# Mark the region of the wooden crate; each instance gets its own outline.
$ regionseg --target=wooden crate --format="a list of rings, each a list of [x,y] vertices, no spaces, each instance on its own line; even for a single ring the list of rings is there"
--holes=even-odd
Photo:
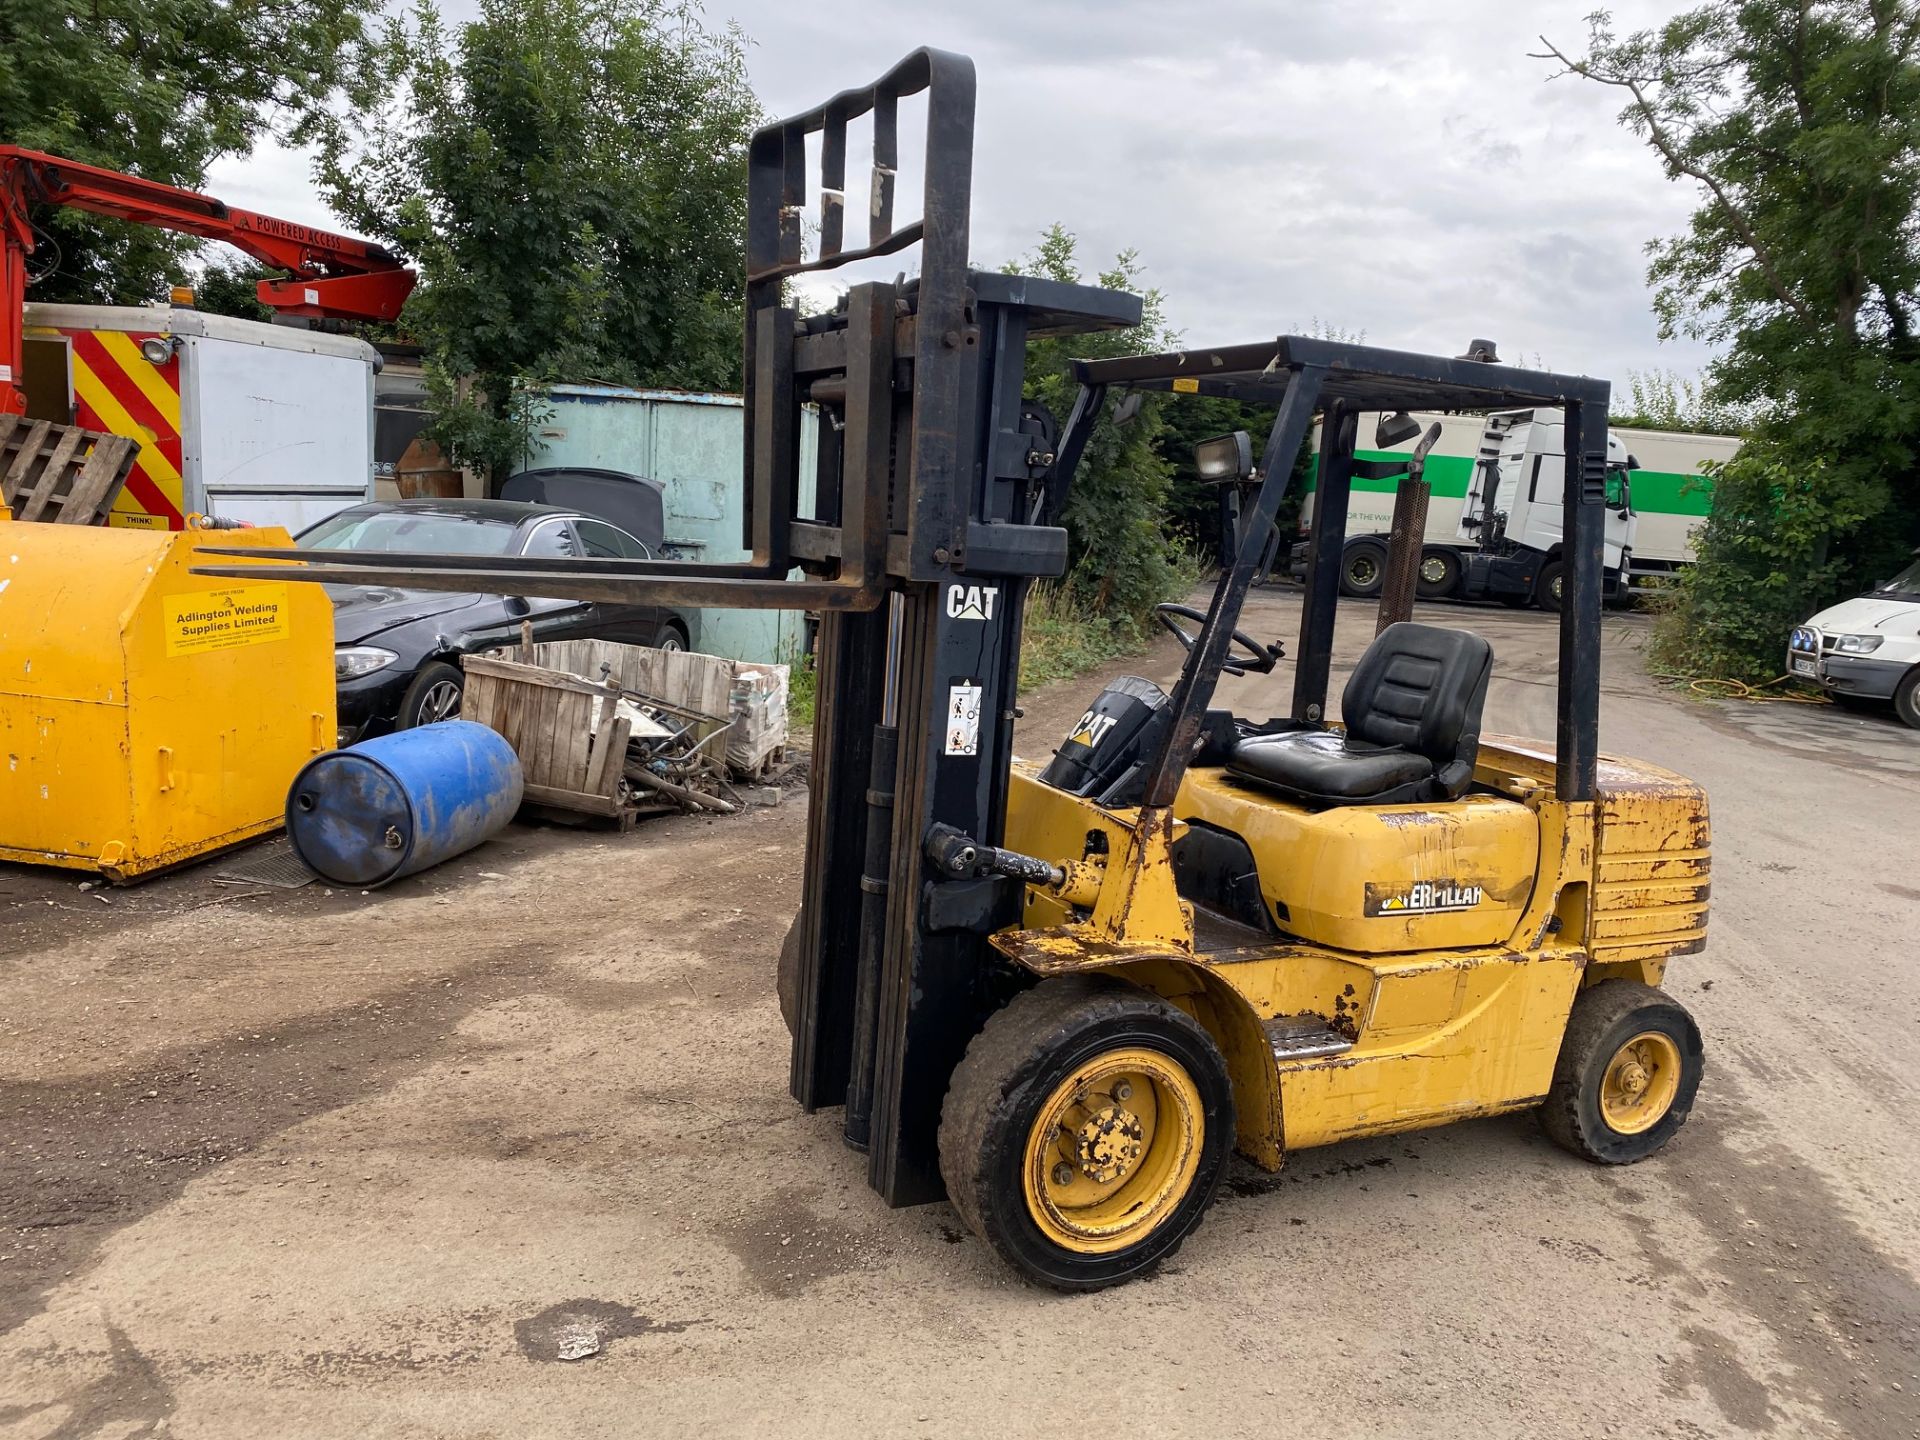
[[[603,723],[597,735],[591,728],[596,703],[612,704],[609,688],[572,674],[490,657],[468,656],[462,660],[467,679],[462,705],[462,717],[487,725],[508,740],[521,760],[525,782],[524,797],[527,804],[630,822],[634,811],[620,800],[619,791],[631,727],[628,719],[616,718]]]
[[[782,756],[785,738],[785,667],[740,661],[694,652],[660,650],[595,639],[542,642],[530,648],[535,663],[596,681],[607,678],[624,688],[674,707],[683,717],[693,721],[692,738],[706,742],[724,729],[731,732],[705,747],[718,764],[731,763],[735,772],[757,777]],[[735,704],[735,693],[748,673],[782,677],[778,686],[780,720],[776,734],[762,735],[746,726],[750,712]]]
[[[16,520],[88,525],[102,522],[117,499],[139,453],[139,442],[129,438],[7,414],[0,416],[0,495]]]
[[[623,688],[671,705],[692,723],[691,738],[701,742],[727,727],[735,663],[720,657],[682,651],[667,651],[594,639],[542,642],[532,646],[535,664],[570,673],[593,684],[606,679]]]

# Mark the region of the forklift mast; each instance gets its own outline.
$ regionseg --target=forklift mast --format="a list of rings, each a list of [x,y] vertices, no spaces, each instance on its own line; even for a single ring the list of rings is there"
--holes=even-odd
[[[1142,316],[1137,295],[968,268],[975,77],[968,58],[923,48],[876,82],[758,131],[750,144],[746,295],[746,561],[736,565],[281,551],[310,561],[300,578],[696,606],[809,609],[819,612],[814,768],[802,904],[787,945],[798,947],[799,994],[790,1089],[807,1110],[846,1104],[848,1142],[867,1151],[870,1184],[895,1206],[941,1198],[936,1133],[949,1076],[999,996],[987,935],[1019,919],[1023,885],[1014,877],[951,878],[928,862],[926,837],[953,830],[991,846],[1004,835],[1022,618],[1031,581],[1065,573],[1068,536],[1056,523],[1077,453],[1057,453],[1051,420],[1023,397],[1028,339],[1134,326]],[[802,317],[789,296],[793,280],[919,245],[918,277],[854,284],[831,314]],[[896,223],[901,100],[925,94],[921,216]],[[864,235],[847,232],[848,127],[864,120],[873,145]],[[820,410],[818,460],[810,488],[800,482],[800,413],[807,404]],[[810,185],[818,196],[816,254],[803,246]],[[198,573],[255,573],[244,566],[204,566]]]

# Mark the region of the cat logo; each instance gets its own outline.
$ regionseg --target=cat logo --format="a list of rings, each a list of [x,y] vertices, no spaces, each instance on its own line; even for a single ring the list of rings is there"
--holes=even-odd
[[[1117,717],[1097,714],[1090,710],[1085,714],[1068,741],[1069,744],[1082,744],[1090,749],[1096,747],[1116,723]]]
[[[969,586],[956,583],[949,586],[946,599],[946,612],[949,618],[980,621],[990,620],[993,616],[998,594],[997,586]]]

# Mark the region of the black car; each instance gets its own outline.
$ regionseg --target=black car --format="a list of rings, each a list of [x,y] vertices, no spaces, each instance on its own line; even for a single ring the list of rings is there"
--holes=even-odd
[[[536,641],[592,637],[668,649],[687,649],[691,635],[686,619],[670,609],[500,595],[333,585],[325,587],[334,605],[339,744],[457,716],[464,682],[458,656],[515,642],[529,620]],[[658,549],[608,521],[559,506],[496,500],[442,499],[362,504],[339,512],[300,535],[302,546],[328,549],[545,557],[653,558]]]

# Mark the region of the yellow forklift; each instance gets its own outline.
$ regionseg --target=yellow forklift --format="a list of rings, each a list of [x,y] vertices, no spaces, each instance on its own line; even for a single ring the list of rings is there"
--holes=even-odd
[[[1099,1288],[1142,1274],[1198,1225],[1234,1148],[1269,1170],[1303,1147],[1533,1107],[1559,1142],[1592,1161],[1630,1163],[1660,1147],[1686,1118],[1701,1077],[1701,1037],[1687,1013],[1658,989],[1668,958],[1703,945],[1709,868],[1705,796],[1680,776],[1597,753],[1607,385],[1604,381],[1300,337],[1080,365],[1077,403],[1062,421],[1022,397],[1027,341],[1139,323],[1139,297],[968,267],[974,75],[966,58],[922,49],[877,82],[759,131],[750,147],[746,306],[746,560],[735,564],[292,551],[302,579],[680,605],[816,610],[818,693],[802,904],[778,966],[793,1039],[789,1087],[805,1108],[844,1107],[846,1137],[891,1205],[949,1199],[972,1227],[1029,1278],[1067,1291]],[[1235,627],[1309,423],[1322,415],[1319,515],[1344,516],[1361,414],[1535,407],[1565,412],[1567,604],[1561,614],[1557,733],[1549,743],[1480,735],[1491,648],[1472,632],[1395,622],[1359,658],[1334,720],[1327,703],[1341,544],[1338,523],[1316,526],[1289,714],[1255,719],[1214,705],[1221,676],[1272,672],[1280,652]],[[1171,693],[1137,677],[1110,684],[1044,767],[1014,763],[1015,683],[1028,587],[1068,567],[1061,510],[1096,422],[1129,390],[1238,398],[1276,407],[1258,459],[1244,434],[1203,446],[1205,471],[1249,496],[1238,550],[1205,609],[1161,608],[1190,651]],[[917,278],[853,284],[832,314],[802,316],[787,302],[794,278],[919,246]],[[925,94],[920,217],[896,221],[900,99]],[[802,474],[799,414],[809,404],[821,415],[816,463]],[[867,174],[848,177],[849,122],[872,136]],[[848,237],[848,192],[862,195],[866,235]]]

